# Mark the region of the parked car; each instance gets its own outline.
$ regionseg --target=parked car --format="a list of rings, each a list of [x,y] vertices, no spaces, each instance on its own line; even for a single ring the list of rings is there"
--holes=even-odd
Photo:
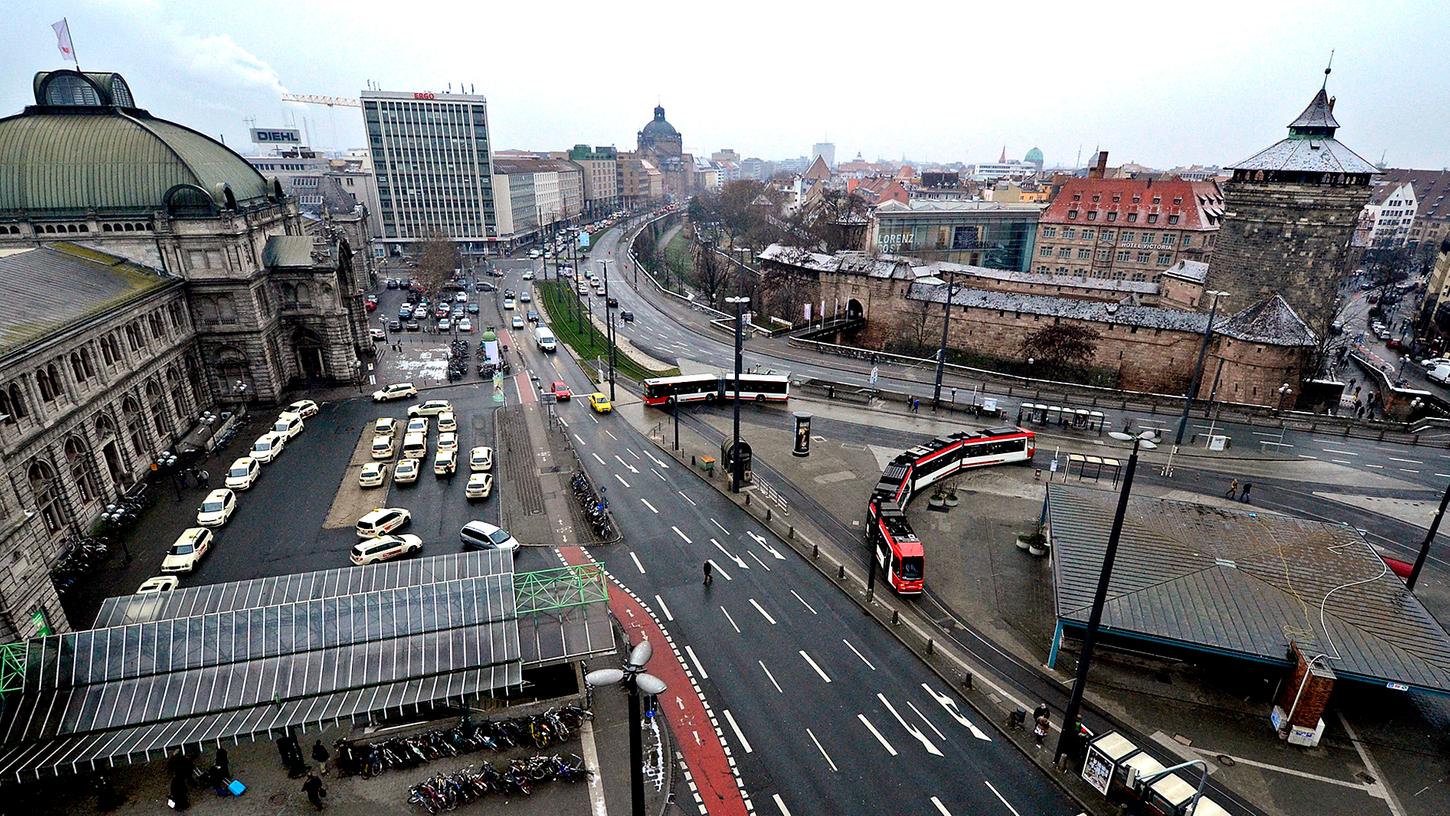
[[[380,417],[375,420],[373,427],[373,434],[376,436],[386,436],[390,437],[395,435],[398,423],[396,419],[391,417]]]
[[[365,565],[420,552],[422,548],[422,541],[419,536],[411,534],[386,535],[368,539],[357,544],[351,549],[350,560],[354,565]]]
[[[272,428],[274,432],[284,435],[288,441],[304,431],[304,423],[300,415],[285,410],[276,419]]]
[[[379,487],[383,485],[386,479],[387,464],[378,462],[370,462],[363,465],[359,474],[359,486],[364,488]]]
[[[372,459],[379,460],[386,460],[391,459],[395,452],[395,438],[391,435],[375,435],[372,440],[370,448],[370,453]]]
[[[1432,381],[1441,385],[1450,385],[1450,364],[1438,366],[1426,373],[1426,377]]]
[[[386,338],[386,332],[380,328],[370,328],[369,333],[370,337],[373,342],[383,342]]]
[[[264,464],[268,464],[275,460],[284,449],[286,440],[284,436],[269,431],[255,440],[249,455],[255,460]]]
[[[453,407],[449,401],[440,399],[426,401],[410,407],[407,412],[410,417],[431,416],[435,416],[447,412],[453,412]]]
[[[362,516],[354,527],[359,538],[367,539],[377,537],[402,527],[411,521],[411,512],[403,508],[377,508]]]
[[[416,434],[421,434],[425,435],[429,432],[430,421],[428,417],[412,417],[409,420],[404,432],[406,437]]]
[[[163,560],[160,568],[162,573],[191,573],[204,556],[209,552],[214,541],[213,532],[203,527],[193,527],[187,529],[174,541]]]
[[[438,450],[435,455],[434,470],[435,476],[452,476],[456,471],[457,453],[456,449]]]
[[[257,460],[251,457],[244,456],[234,460],[228,468],[224,484],[226,488],[234,490],[245,490],[250,488],[255,482],[260,473],[260,465]]]
[[[225,524],[234,512],[237,506],[236,495],[232,490],[225,488],[218,488],[210,492],[203,500],[197,511],[196,523],[204,527],[219,527]]]
[[[171,591],[179,587],[179,579],[173,575],[163,575],[149,578],[138,587],[135,594],[155,594]]]
[[[513,552],[519,548],[520,544],[507,530],[486,522],[476,520],[467,522],[461,530],[460,535],[461,542],[466,549],[498,549]]]
[[[1419,363],[1428,370],[1432,370],[1437,367],[1444,365],[1450,365],[1450,358],[1442,357],[1422,359]]]
[[[437,415],[437,426],[440,433],[456,433],[457,429],[457,425],[454,413],[451,411],[445,411]]]
[[[458,441],[456,432],[440,432],[437,442],[437,449],[439,452],[450,451],[456,452]]]
[[[415,483],[418,477],[420,469],[420,461],[416,458],[404,458],[399,461],[396,466],[394,472],[394,484]]]
[[[478,472],[470,475],[465,488],[465,497],[469,500],[488,498],[491,494],[494,479],[493,474],[485,472]]]
[[[416,396],[417,390],[415,386],[409,382],[390,384],[372,393],[372,399],[376,402],[388,401]]]
[[[487,446],[478,446],[471,449],[469,460],[469,464],[471,472],[480,472],[492,470],[493,460],[493,452],[491,447]]]

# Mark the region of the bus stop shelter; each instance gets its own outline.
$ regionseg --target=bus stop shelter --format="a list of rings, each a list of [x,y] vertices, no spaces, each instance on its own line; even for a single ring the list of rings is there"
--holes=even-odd
[[[514,574],[511,554],[479,551],[114,598],[105,602],[92,629],[32,639],[7,663],[22,676],[9,679],[0,719],[0,782],[15,782],[162,757],[176,750],[281,735],[291,730],[419,711],[436,705],[463,704],[476,696],[520,687],[526,669],[615,651],[604,572],[596,565]]]

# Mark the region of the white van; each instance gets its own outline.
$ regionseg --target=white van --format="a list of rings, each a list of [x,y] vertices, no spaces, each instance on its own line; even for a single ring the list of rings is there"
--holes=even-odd
[[[556,339],[551,329],[546,326],[538,326],[534,331],[534,337],[537,347],[542,351],[548,353],[555,352],[557,347]]]
[[[402,453],[405,458],[421,458],[425,456],[427,452],[427,433],[410,433],[405,435],[402,447]]]

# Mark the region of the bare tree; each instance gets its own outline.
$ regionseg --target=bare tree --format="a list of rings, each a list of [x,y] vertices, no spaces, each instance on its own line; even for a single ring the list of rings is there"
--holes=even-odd
[[[713,241],[705,240],[697,233],[694,245],[694,283],[704,296],[708,305],[717,307],[718,296],[726,280],[729,263],[719,256],[717,248]]]
[[[1033,369],[1050,376],[1086,367],[1093,359],[1100,335],[1095,331],[1084,326],[1072,323],[1056,323],[1042,328],[1026,337],[1021,346],[1022,356],[1034,358]]]
[[[436,293],[454,277],[455,271],[460,265],[460,258],[457,246],[444,232],[432,231],[419,244],[420,249],[417,269],[413,276],[424,288],[427,293]]]

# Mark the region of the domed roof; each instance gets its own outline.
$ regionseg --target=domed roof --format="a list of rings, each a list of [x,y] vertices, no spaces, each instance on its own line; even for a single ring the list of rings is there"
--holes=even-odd
[[[654,109],[654,117],[640,132],[641,137],[660,138],[672,138],[680,136],[677,131],[665,118],[665,112],[663,107],[657,105]]]
[[[1041,164],[1044,160],[1044,154],[1039,148],[1035,147],[1028,151],[1024,159],[1026,163]]]
[[[241,157],[221,143],[184,126],[154,117],[135,106],[128,87],[120,75],[58,71],[37,74],[34,84],[36,103],[19,114],[0,120],[0,211],[114,212],[162,210],[179,189],[187,192],[176,200],[190,205],[228,209],[276,198],[277,188]]]

